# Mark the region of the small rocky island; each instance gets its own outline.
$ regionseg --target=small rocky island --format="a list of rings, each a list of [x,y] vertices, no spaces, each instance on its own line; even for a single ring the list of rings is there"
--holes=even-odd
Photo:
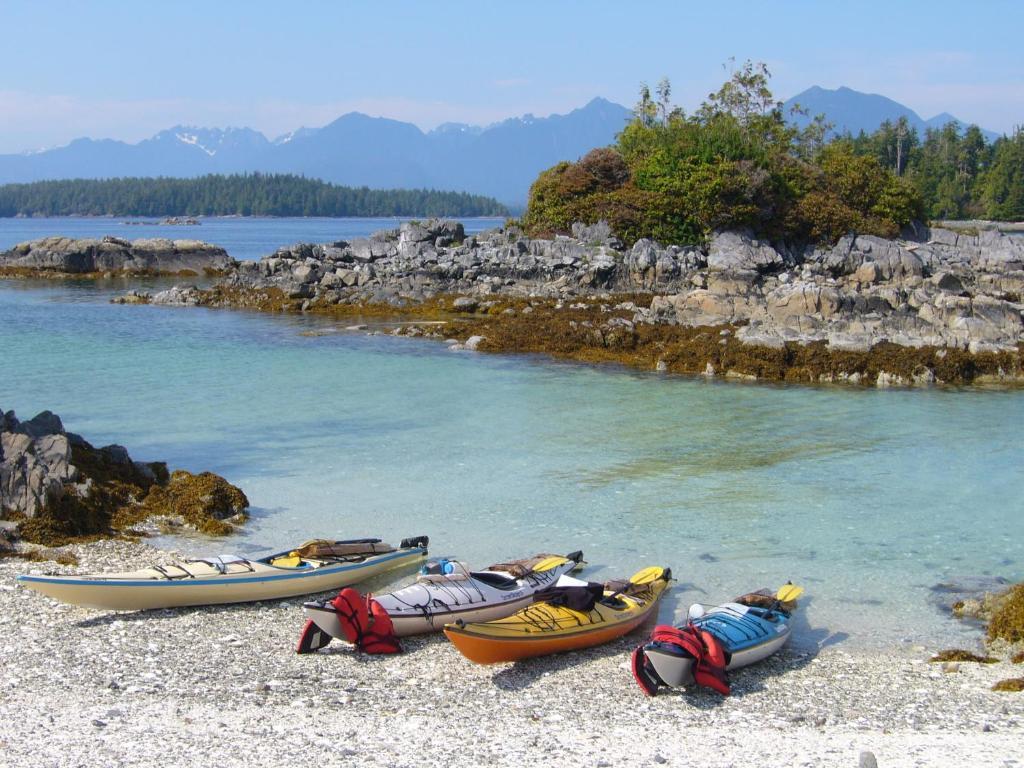
[[[249,503],[243,492],[216,474],[205,472],[195,475],[181,469],[170,474],[165,463],[133,461],[124,446],[112,445],[96,448],[81,436],[65,430],[60,418],[47,410],[22,423],[13,412],[0,410],[0,521],[5,521],[3,542],[9,548],[11,538],[55,546],[83,537],[132,534],[136,526],[151,517],[159,517],[212,535],[229,533],[244,519]]]
[[[154,294],[133,292],[119,301],[256,308],[271,311],[304,311],[339,316],[398,316],[411,319],[407,331],[468,341],[483,350],[539,352],[588,361],[612,361],[673,372],[809,382],[836,381],[885,385],[1022,380],[1024,238],[995,230],[969,231],[921,227],[907,230],[899,240],[850,234],[831,246],[786,247],[774,245],[743,232],[717,232],[704,247],[665,246],[645,238],[627,247],[604,224],[574,226],[573,235],[531,240],[513,226],[468,237],[457,221],[404,222],[400,228],[349,241],[288,246],[256,262],[240,262],[211,290],[182,286]],[[415,326],[414,319],[450,319],[442,332]]]
[[[235,267],[236,263],[222,248],[197,240],[183,239],[145,238],[130,241],[114,237],[77,239],[58,236],[53,236],[19,244],[5,252],[0,252],[0,276],[36,275],[41,276],[125,275],[220,275]]]

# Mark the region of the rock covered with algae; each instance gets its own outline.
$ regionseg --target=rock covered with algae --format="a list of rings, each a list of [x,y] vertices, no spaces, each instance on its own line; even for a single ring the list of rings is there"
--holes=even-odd
[[[133,461],[124,446],[112,445],[97,448],[79,435],[66,431],[60,417],[47,410],[22,423],[12,411],[0,411],[0,519],[14,522],[13,533],[21,539],[40,544],[57,545],[84,538],[123,533],[146,518],[156,516],[178,517],[187,525],[209,534],[225,534],[234,529],[225,519],[243,520],[248,501],[243,492],[217,475],[207,472],[196,475],[181,471],[169,474],[165,463]]]

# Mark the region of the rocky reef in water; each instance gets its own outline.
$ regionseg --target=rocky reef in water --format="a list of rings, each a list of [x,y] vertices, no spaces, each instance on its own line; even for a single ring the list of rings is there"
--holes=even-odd
[[[15,524],[6,528],[27,541],[54,545],[85,537],[125,533],[150,516],[166,517],[209,534],[223,534],[234,530],[234,524],[243,521],[248,502],[241,490],[211,472],[194,475],[180,470],[169,474],[165,463],[133,461],[124,447],[115,444],[96,448],[79,435],[66,431],[59,417],[47,410],[22,423],[13,412],[0,410],[0,519]]]
[[[128,240],[113,237],[78,239],[54,236],[18,244],[6,252],[0,252],[0,275],[47,276],[114,274],[181,275],[216,275],[223,274],[236,267],[236,262],[221,248],[201,241],[185,239],[174,240],[159,238]]]
[[[705,247],[664,246],[646,239],[625,247],[603,224],[573,227],[573,236],[544,240],[526,238],[515,226],[467,237],[459,222],[404,222],[400,228],[349,241],[286,247],[256,262],[241,262],[211,291],[183,285],[158,294],[132,293],[121,301],[305,311],[337,315],[420,315],[438,318],[471,316],[445,330],[446,337],[487,336],[480,349],[545,352],[580,359],[604,359],[689,373],[732,373],[747,378],[900,384],[986,380],[1020,381],[1024,334],[1024,238],[994,230],[965,233],[939,228],[921,228],[898,240],[851,235],[830,246],[792,248],[773,245],[741,232],[718,232]],[[526,329],[520,312],[535,312]]]

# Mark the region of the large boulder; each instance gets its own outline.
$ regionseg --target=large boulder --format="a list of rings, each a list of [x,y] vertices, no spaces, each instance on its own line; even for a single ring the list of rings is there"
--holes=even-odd
[[[0,267],[33,271],[75,274],[86,274],[108,272],[169,274],[192,273],[223,273],[237,264],[222,248],[196,240],[142,239],[129,242],[115,237],[76,239],[56,236],[22,243],[0,254]]]
[[[741,271],[767,273],[776,271],[784,266],[784,260],[781,254],[768,244],[754,238],[746,232],[716,232],[709,245],[707,260],[708,267],[711,271],[730,272]]]

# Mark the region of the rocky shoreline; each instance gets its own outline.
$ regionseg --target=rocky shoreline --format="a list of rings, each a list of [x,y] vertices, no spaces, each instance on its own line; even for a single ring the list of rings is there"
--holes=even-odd
[[[603,225],[574,227],[574,236],[532,241],[513,227],[467,237],[458,222],[405,222],[398,228],[348,242],[285,247],[257,262],[242,262],[210,290],[183,285],[154,294],[131,292],[118,301],[316,313],[339,317],[395,316],[408,319],[450,321],[442,331],[412,327],[405,332],[440,336],[462,342],[479,335],[481,351],[536,352],[588,361],[607,361],[670,372],[811,383],[839,381],[883,386],[1024,382],[1024,238],[991,229],[974,234],[923,228],[893,242],[872,236],[847,236],[831,247],[781,249],[738,232],[715,234],[706,248],[667,246],[642,239],[627,249]]]
[[[183,284],[160,292],[128,291],[115,302],[302,312],[347,319],[386,318],[408,323],[399,333],[436,337],[484,351],[541,353],[585,362],[614,362],[645,370],[757,380],[902,386],[1024,383],[1024,237],[995,229],[917,228],[898,240],[849,235],[830,247],[775,246],[740,232],[719,232],[703,247],[664,246],[644,239],[628,247],[614,238],[606,225],[574,225],[572,237],[529,239],[513,226],[469,236],[457,221],[412,222],[351,241],[289,246],[254,262],[235,262],[219,248],[195,241],[41,239],[0,254],[0,275],[78,275],[185,272],[223,275],[212,288]]]
[[[633,682],[626,661],[636,635],[609,646],[509,665],[482,668],[465,661],[441,636],[408,640],[406,653],[393,657],[360,657],[337,642],[318,654],[299,656],[292,651],[302,620],[298,600],[120,615],[62,605],[15,586],[14,575],[26,569],[67,572],[60,566],[0,560],[0,665],[0,735],[6,765],[17,768],[47,764],[100,766],[190,764],[196,755],[225,768],[282,761],[329,765],[349,761],[368,766],[521,765],[541,759],[555,766],[622,765],[730,766],[740,764],[858,766],[871,755],[885,767],[945,764],[956,753],[966,764],[1009,765],[1024,759],[1024,696],[991,691],[994,681],[1020,673],[1020,664],[928,664],[931,649],[861,652],[793,645],[768,661],[735,673],[731,698],[704,692],[670,693],[646,699]],[[103,541],[65,548],[88,571],[141,566],[177,556],[135,542]],[[399,574],[368,585],[379,592],[408,576]],[[670,593],[669,599],[685,601],[688,595]]]

